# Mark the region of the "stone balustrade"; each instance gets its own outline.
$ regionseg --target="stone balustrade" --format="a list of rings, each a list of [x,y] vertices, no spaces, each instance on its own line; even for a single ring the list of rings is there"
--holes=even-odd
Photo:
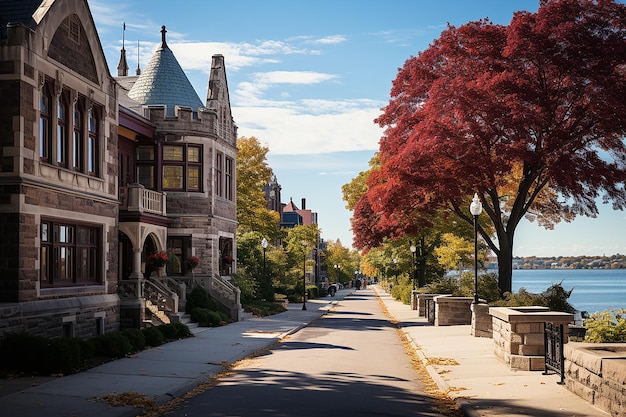
[[[573,314],[550,311],[545,307],[517,307],[513,308],[501,307],[491,307],[488,312],[492,317],[494,348],[494,354],[512,369],[517,369],[530,371],[545,370],[545,364],[544,323],[549,322],[564,325],[564,331],[567,332],[568,324],[574,322]],[[563,342],[567,343],[569,337],[565,333]]]

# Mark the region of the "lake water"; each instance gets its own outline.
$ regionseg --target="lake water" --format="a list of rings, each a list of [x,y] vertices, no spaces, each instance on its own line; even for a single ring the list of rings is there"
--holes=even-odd
[[[560,283],[566,291],[573,290],[568,301],[578,310],[592,313],[609,309],[626,308],[626,269],[603,270],[547,269],[545,270],[513,270],[512,281],[512,288],[515,293],[522,287],[532,293],[541,293],[553,284]]]

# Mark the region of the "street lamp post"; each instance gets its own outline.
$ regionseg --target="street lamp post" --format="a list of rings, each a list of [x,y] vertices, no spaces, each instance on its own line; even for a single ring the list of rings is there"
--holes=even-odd
[[[336,272],[335,277],[335,282],[337,285],[340,281],[339,280],[339,275],[341,267],[340,265],[336,264],[335,263],[334,268]]]
[[[474,232],[474,297],[473,304],[479,304],[478,291],[478,258],[477,260],[478,252],[477,239],[478,221],[478,217],[482,212],[482,205],[478,197],[476,192],[470,205],[470,212],[473,216]]]
[[[307,254],[308,242],[303,240],[302,243],[304,247],[303,262],[303,295],[302,300],[303,298],[303,303],[302,310],[307,310],[306,303],[306,258]]]
[[[268,297],[270,293],[270,288],[269,281],[267,277],[266,266],[266,251],[268,246],[268,242],[266,238],[264,237],[261,242],[261,246],[263,250],[263,279],[265,294],[263,296]],[[268,300],[266,301],[270,301],[272,300]]]
[[[411,241],[410,244],[410,250],[412,254],[413,266],[413,280],[412,278],[413,284],[413,291],[417,290],[416,289],[417,270],[417,266],[416,255],[417,248]]]

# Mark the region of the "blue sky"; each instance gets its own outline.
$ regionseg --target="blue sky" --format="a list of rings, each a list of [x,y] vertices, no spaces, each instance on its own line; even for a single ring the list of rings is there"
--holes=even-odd
[[[302,198],[307,198],[307,207],[318,213],[322,237],[327,240],[340,239],[345,246],[351,246],[350,214],[341,198],[341,186],[368,168],[368,162],[376,150],[382,132],[373,122],[388,101],[392,81],[405,60],[416,55],[438,37],[447,24],[459,25],[486,17],[497,23],[507,24],[516,10],[536,11],[539,1],[465,0],[390,0],[385,2],[368,0],[301,1],[285,0],[232,0],[221,2],[189,0],[180,3],[163,0],[88,0],[112,75],[116,75],[122,40],[122,24],[126,22],[125,43],[131,74],[136,69],[138,60],[143,69],[159,42],[161,25],[167,26],[167,42],[203,101],[206,96],[211,58],[213,54],[224,54],[233,114],[241,136],[254,136],[270,149],[268,161],[282,186],[283,202],[294,201],[299,207]],[[626,253],[626,213],[603,206],[597,219],[580,218],[569,224],[557,225],[554,231],[546,231],[535,224],[524,222],[517,229],[514,254],[518,256],[593,255]]]

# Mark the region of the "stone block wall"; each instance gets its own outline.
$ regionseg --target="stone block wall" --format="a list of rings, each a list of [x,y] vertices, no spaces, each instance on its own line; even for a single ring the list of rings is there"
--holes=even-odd
[[[491,316],[489,313],[489,304],[471,304],[472,317],[471,328],[471,335],[475,337],[479,337],[492,338],[493,331],[492,326],[493,321]]]
[[[119,299],[117,295],[109,294],[70,298],[23,302],[19,303],[8,303],[0,305],[0,338],[5,334],[22,331],[50,338],[65,337],[65,326],[71,322],[73,336],[82,339],[93,337],[99,332],[96,326],[101,325],[101,331],[108,332],[119,330]]]
[[[472,316],[470,307],[474,299],[470,297],[434,296],[435,306],[435,326],[460,325],[466,325],[471,324],[471,320]]]
[[[544,340],[544,324],[549,321],[558,324],[564,324],[564,331],[567,332],[567,324],[573,323],[573,315],[568,313],[552,312],[543,307],[520,308],[492,307],[488,310],[492,318],[492,326],[494,346],[494,354],[511,368],[529,371],[543,371],[545,367],[544,353],[545,349]],[[564,335],[564,343],[567,343],[567,335]]]
[[[626,344],[612,343],[599,344],[585,343],[568,343],[564,348],[565,360],[565,382],[568,389],[588,402],[616,417],[626,417]]]

